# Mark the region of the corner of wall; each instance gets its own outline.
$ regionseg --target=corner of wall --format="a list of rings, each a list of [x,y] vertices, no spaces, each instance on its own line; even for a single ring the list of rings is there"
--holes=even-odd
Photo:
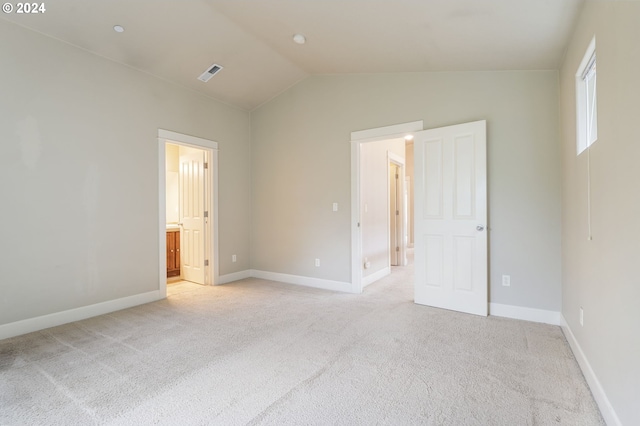
[[[591,391],[604,419],[608,425],[623,426],[608,398],[601,384],[591,366],[587,358],[563,315],[561,313],[561,327],[565,336],[588,384]]]
[[[149,292],[109,301],[81,307],[64,311],[1,325],[0,326],[0,340],[49,328],[109,313],[160,300],[164,298],[159,290]]]
[[[490,303],[489,306],[490,315],[495,316],[528,321],[556,325],[561,325],[561,313],[559,312],[532,308],[494,303]]]

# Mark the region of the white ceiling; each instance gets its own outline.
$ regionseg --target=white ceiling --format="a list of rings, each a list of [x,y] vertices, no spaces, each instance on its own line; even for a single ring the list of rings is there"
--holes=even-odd
[[[46,13],[38,15],[3,14],[3,18],[213,97],[250,111],[311,74],[441,71],[558,69],[573,23],[584,0],[182,0],[57,0],[46,3]],[[206,84],[195,79],[214,62],[225,68]],[[293,43],[292,35],[300,32],[308,38],[303,46]],[[117,23],[127,30],[120,35],[112,29]]]

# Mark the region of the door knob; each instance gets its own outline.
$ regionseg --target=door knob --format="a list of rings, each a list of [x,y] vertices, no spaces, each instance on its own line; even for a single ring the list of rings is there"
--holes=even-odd
[[[482,225],[477,225],[476,228],[476,230],[480,232],[484,230],[484,226]]]

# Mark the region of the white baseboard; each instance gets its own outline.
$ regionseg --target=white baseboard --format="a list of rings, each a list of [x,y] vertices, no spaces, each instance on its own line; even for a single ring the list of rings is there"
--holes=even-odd
[[[352,288],[351,283],[328,280],[316,278],[279,273],[256,270],[251,270],[251,277],[305,286],[334,291],[347,292],[351,292]]]
[[[214,285],[219,285],[224,284],[243,279],[250,278],[251,276],[251,270],[244,270],[233,273],[227,274],[218,277]]]
[[[135,295],[99,303],[50,314],[6,324],[0,326],[0,339],[4,339],[60,325],[116,311],[159,300],[163,298],[158,290]]]
[[[579,365],[605,421],[610,426],[623,426],[605,393],[605,392],[597,377],[563,315],[561,313],[561,326],[565,336]]]
[[[362,286],[363,288],[384,277],[391,274],[391,267],[386,267],[372,274],[362,278]]]
[[[492,303],[489,304],[490,315],[530,321],[555,325],[561,325],[561,316],[560,312],[537,309],[517,306]]]

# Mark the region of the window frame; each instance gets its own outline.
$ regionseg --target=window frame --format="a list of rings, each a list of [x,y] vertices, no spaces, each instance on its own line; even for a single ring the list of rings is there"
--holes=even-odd
[[[579,155],[597,141],[597,81],[596,58],[596,39],[594,35],[587,49],[575,75],[576,81],[576,137],[577,155]]]

